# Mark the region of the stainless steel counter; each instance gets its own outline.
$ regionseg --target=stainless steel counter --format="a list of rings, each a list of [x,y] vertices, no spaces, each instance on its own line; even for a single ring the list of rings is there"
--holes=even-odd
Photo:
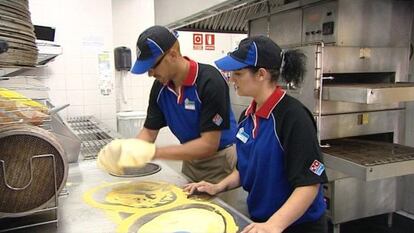
[[[59,206],[58,210],[59,220],[57,227],[54,223],[13,231],[16,232],[60,232],[69,233],[89,232],[87,233],[98,232],[115,232],[116,224],[107,216],[103,210],[91,207],[85,203],[82,199],[83,194],[87,191],[105,182],[134,181],[162,181],[174,184],[180,187],[188,182],[186,178],[172,169],[162,161],[154,161],[161,166],[161,171],[152,175],[134,178],[121,178],[112,176],[104,172],[97,168],[95,160],[82,161],[82,162],[70,165],[69,174],[67,182],[67,187],[68,195],[64,195],[59,198]],[[49,217],[44,214],[37,216],[33,215],[20,218],[6,219],[0,219],[0,229],[4,229],[6,225],[10,226],[14,226],[26,223],[34,222]],[[232,214],[240,230],[250,223],[249,219],[228,205],[218,198],[214,198],[213,203],[217,204],[225,209]]]

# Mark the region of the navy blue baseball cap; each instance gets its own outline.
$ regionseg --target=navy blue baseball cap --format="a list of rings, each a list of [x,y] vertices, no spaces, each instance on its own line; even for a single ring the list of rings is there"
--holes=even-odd
[[[178,34],[174,31],[172,31],[165,27],[156,25],[149,28],[144,31],[140,35],[137,42],[137,59],[134,65],[131,70],[132,73],[137,74],[142,74],[148,71],[155,63],[158,57],[162,56],[166,52],[172,47],[177,40]]]
[[[282,59],[281,54],[282,50],[275,42],[268,37],[264,36],[253,36],[242,40],[239,44],[235,51],[231,52],[226,56],[214,62],[219,69],[226,71],[232,71],[237,70],[251,66],[255,67],[271,69],[280,69]]]

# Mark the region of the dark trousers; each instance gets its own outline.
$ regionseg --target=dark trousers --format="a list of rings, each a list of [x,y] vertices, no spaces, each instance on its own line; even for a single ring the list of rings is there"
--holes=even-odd
[[[328,231],[327,220],[324,214],[321,218],[315,221],[311,222],[307,222],[295,225],[289,227],[282,232],[286,233],[327,233]]]

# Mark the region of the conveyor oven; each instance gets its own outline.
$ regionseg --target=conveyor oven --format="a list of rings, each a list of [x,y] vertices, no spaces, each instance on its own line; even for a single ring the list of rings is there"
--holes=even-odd
[[[414,165],[414,148],[402,145],[405,141],[405,125],[407,117],[405,102],[414,100],[414,84],[408,82],[409,63],[412,58],[411,31],[413,19],[413,5],[411,1],[397,0],[338,0],[334,1],[298,1],[284,5],[270,13],[249,20],[249,35],[267,34],[284,49],[300,49],[307,57],[307,72],[301,87],[296,87],[288,83],[283,85],[290,95],[294,96],[307,106],[313,113],[318,126],[318,135],[328,172],[329,183],[324,186],[326,200],[328,204],[328,215],[334,225],[334,231],[339,233],[339,224],[356,219],[376,215],[395,212],[399,210],[414,213],[414,203],[407,201],[410,194],[409,182],[413,183]],[[237,115],[250,103],[250,99],[237,96],[232,89],[231,95],[233,109]]]

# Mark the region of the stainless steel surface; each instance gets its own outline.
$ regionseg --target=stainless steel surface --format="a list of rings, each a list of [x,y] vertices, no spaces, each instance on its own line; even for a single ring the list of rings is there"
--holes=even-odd
[[[339,46],[360,46],[362,45],[370,47],[406,47],[409,43],[410,30],[413,13],[413,6],[409,0],[339,0],[335,1],[297,1],[293,4],[280,5],[270,9],[272,16],[284,14],[289,10],[299,10],[303,16],[303,27],[296,27],[296,22],[289,22],[288,25],[292,25],[292,30],[287,35],[289,38],[280,39],[277,35],[275,39],[280,45],[285,46],[291,46],[297,43],[297,34],[301,33],[302,45],[323,41],[325,43],[334,43]],[[323,24],[327,28],[327,23],[333,24],[333,33],[324,32]],[[270,23],[270,28],[274,27],[273,23],[284,25],[282,21]],[[259,17],[267,17],[263,12]]]
[[[288,35],[291,35],[290,39],[283,39],[279,42],[277,37],[274,38],[283,46],[290,46],[297,43],[298,38],[292,36],[301,33],[302,44],[312,43],[322,41],[325,43],[334,43],[341,46],[358,46],[362,45],[372,47],[406,47],[409,42],[410,28],[413,15],[413,6],[409,0],[397,0],[399,1],[385,0],[380,1],[374,0],[339,0],[337,1],[297,1],[290,4],[283,5],[279,5],[270,9],[270,14],[275,15],[284,13],[290,10],[299,10],[303,12],[303,27],[292,27],[296,32],[289,31]],[[333,22],[333,34],[323,34],[323,23]],[[249,21],[257,21],[258,18],[264,18],[268,15],[264,13],[260,13],[258,17],[253,18]],[[248,30],[252,30],[251,25]],[[270,28],[274,27],[271,23]],[[278,24],[284,24],[278,21]]]
[[[351,1],[347,0],[338,0],[338,20],[336,26],[338,35],[336,43],[341,46],[358,46],[363,45],[367,46],[390,47],[405,47],[409,44],[410,26],[414,10],[412,1],[408,0],[355,0]]]
[[[326,173],[328,177],[328,182],[334,181],[334,180],[350,177],[352,177],[348,174],[344,173],[337,170],[332,169],[328,167],[326,169]]]
[[[380,111],[356,113],[344,114],[328,115],[322,116],[321,122],[320,136],[322,140],[339,138],[363,135],[375,134],[391,132],[398,131],[400,126],[401,121],[403,116],[403,110],[395,110],[391,111]],[[393,136],[400,136],[397,134]]]
[[[408,83],[402,83],[388,84],[378,83],[376,84],[341,84],[325,85],[323,88],[323,99],[333,101],[339,101],[368,104],[385,104],[408,101],[414,101],[414,84]]]
[[[370,48],[370,59],[360,59],[360,48],[352,47],[347,47],[325,46],[323,50],[323,72],[335,77],[332,73],[347,74],[351,77],[356,73],[371,72],[380,72],[395,73],[395,82],[407,82],[407,60],[408,52],[406,48]],[[316,73],[317,45],[310,45],[295,48],[303,52],[307,56],[306,71],[304,81],[299,89],[295,90],[289,90],[288,93],[298,99],[313,112],[318,112],[318,104],[317,100],[318,94],[318,77]],[[351,112],[358,112],[400,108],[404,107],[396,103],[388,104],[384,103],[380,103],[372,105],[360,104],[355,104],[350,102],[330,101],[322,101],[322,114],[329,114]],[[237,98],[233,98],[232,101],[238,101]],[[338,95],[341,93],[332,93]]]
[[[37,65],[44,65],[48,63],[61,54],[62,54],[62,47],[58,44],[53,42],[38,40],[36,40],[36,45],[39,50],[39,52],[37,60]]]
[[[327,213],[333,224],[337,224],[353,220],[359,218],[367,217],[380,214],[396,212],[397,193],[398,187],[397,178],[391,178],[366,182],[354,177],[346,177],[344,178],[336,179],[324,185],[326,198],[329,206]]]
[[[270,37],[274,39],[279,45],[283,45],[287,44],[292,45],[300,45],[302,38],[302,10],[298,9],[289,11],[280,13],[281,14],[275,14],[270,16]],[[283,24],[279,22],[289,22],[289,24]]]
[[[402,162],[389,163],[381,165],[367,166],[363,166],[352,162],[348,160],[339,158],[328,154],[324,154],[324,161],[328,166],[333,167],[338,170],[351,175],[356,178],[360,180],[367,181],[379,180],[387,178],[402,176],[413,174],[413,170],[414,164],[413,160]]]
[[[58,55],[62,54],[62,50],[61,46],[50,42],[46,43],[41,41],[36,41],[39,52],[36,63],[37,63],[35,67],[23,66],[20,67],[16,66],[4,67],[0,68],[0,77],[5,76],[15,76],[19,74],[24,72],[24,71],[36,69],[44,66],[48,63],[54,60]]]
[[[281,4],[279,0],[258,0],[260,1],[248,0],[237,1],[231,0],[226,1],[223,1],[207,9],[204,9],[198,12],[193,12],[193,14],[187,17],[166,24],[167,27],[180,30],[187,30],[196,31],[200,30],[207,31],[241,33],[247,33],[247,19],[248,19],[257,15],[265,13]],[[171,10],[171,7],[167,9]]]
[[[269,28],[268,17],[264,17],[253,20],[250,20],[249,23],[249,36],[262,35],[269,35]]]
[[[68,119],[67,123],[71,129],[81,140],[81,155],[83,159],[94,159],[97,155],[101,148],[114,139],[118,138],[122,138],[122,136],[113,131],[109,129],[101,122],[93,116],[81,116],[79,117],[75,117]]]
[[[79,138],[67,125],[57,114],[52,114],[51,117],[51,126],[52,132],[57,138],[63,147],[66,153],[68,160],[69,163],[77,162],[79,157],[81,145],[81,141]]]
[[[138,177],[151,175],[156,173],[160,171],[161,170],[161,166],[157,164],[153,163],[147,163],[144,167],[138,168],[131,167],[127,167],[123,169],[123,173],[122,175],[109,173],[112,175],[117,177],[128,178]]]
[[[85,192],[97,186],[106,182],[144,181],[161,181],[171,183],[180,187],[189,182],[182,175],[175,172],[161,161],[154,161],[162,167],[161,171],[155,174],[148,176],[136,178],[120,178],[109,175],[96,167],[96,161],[92,160],[88,160],[75,164],[71,164],[67,184],[69,195],[59,198],[59,222],[58,226],[52,224],[30,228],[30,232],[34,233],[39,232],[63,232],[67,233],[74,232],[115,232],[117,224],[108,217],[103,210],[98,209],[91,207],[84,203],[82,197]],[[250,220],[236,211],[218,198],[214,198],[213,202],[228,210],[233,215],[241,230],[245,226],[250,223]],[[32,221],[34,217],[30,219],[11,219],[14,223],[21,221]],[[2,222],[2,226],[7,223]],[[11,224],[10,219],[8,224]],[[23,231],[15,231],[18,232],[25,232]]]
[[[326,43],[334,43],[341,46],[358,46],[363,45],[367,46],[390,47],[404,47],[408,44],[410,21],[411,23],[413,8],[410,1],[402,0],[398,1],[388,0],[383,1],[371,0],[357,0],[353,1],[345,0],[339,0],[337,1],[331,1],[308,8],[304,8],[304,25],[302,33],[303,43],[322,41]],[[328,22],[334,22],[334,34],[330,35],[323,35],[322,24]]]
[[[405,177],[402,183],[404,188],[402,200],[403,199],[402,209],[410,214],[411,214],[411,219],[414,219],[414,195],[412,195],[414,192],[414,175]],[[409,146],[414,146],[414,121],[412,120],[414,115],[414,102],[406,103],[406,107],[405,134],[405,144]],[[414,59],[411,57],[409,64],[409,69],[408,82],[414,82]],[[414,49],[414,16],[411,22],[411,48]]]
[[[248,25],[252,23],[255,19],[287,10],[296,9],[316,3],[322,0],[304,0],[294,1],[286,4],[284,0],[263,0],[253,1],[249,0],[241,1],[227,0],[229,1],[220,1],[215,5],[197,12],[192,11],[182,17],[177,18],[171,22],[167,22],[163,18],[167,18],[171,15],[163,13],[164,9],[168,9],[169,13],[175,6],[167,6],[165,1],[156,1],[156,9],[161,9],[156,12],[156,21],[159,24],[165,25],[170,28],[182,30],[200,31],[208,31],[238,33],[247,33]],[[190,5],[192,4],[185,4],[188,5],[190,10],[197,8]],[[267,34],[267,30],[263,30],[260,34]],[[210,6],[211,1],[207,1],[205,5]],[[249,31],[249,34],[254,35],[254,32]],[[301,31],[298,32],[300,35]]]
[[[311,43],[322,41],[325,43],[332,43],[336,41],[337,31],[338,3],[337,1],[328,1],[328,2],[314,6],[303,8],[303,27],[299,28],[293,28],[296,30],[300,30],[302,41],[300,41],[304,44]],[[327,22],[334,22],[334,33],[329,35],[323,35],[322,25]],[[285,40],[286,43],[283,43],[283,45],[289,45],[294,43],[289,42],[289,40]],[[302,9],[299,10],[302,11]]]
[[[324,47],[324,73],[350,73],[348,74],[367,72],[395,72],[395,81],[400,82],[407,81],[408,59],[409,50],[408,49],[408,45],[405,47],[365,47],[368,45],[362,44],[355,47],[329,46]]]
[[[382,142],[339,139],[340,140],[329,141],[330,147],[322,148],[324,155],[324,160],[327,166],[332,167],[342,172],[365,181],[377,180],[392,177],[414,174],[414,148],[396,144]]]
[[[36,100],[44,100],[48,99],[48,91],[51,89],[45,85],[42,81],[42,77],[32,76],[16,76],[14,77],[4,77],[0,78],[0,87],[5,88],[18,92],[24,96],[31,99]]]
[[[391,111],[404,109],[404,104],[400,103],[389,103],[363,104],[339,101],[322,101],[321,106],[322,113],[321,134],[322,139],[334,138],[381,132],[387,129],[392,129],[388,132],[395,132],[397,142],[403,140],[404,128],[404,116],[395,116],[395,113],[370,113],[376,111],[390,110]],[[395,72],[395,81],[403,82],[407,81],[406,70],[407,60],[403,54],[408,52],[401,48],[372,48],[371,58],[367,60],[356,58],[359,48],[345,47],[325,46],[323,50],[323,73],[329,72],[325,76],[332,75],[331,72],[349,75],[350,78],[354,76],[354,72],[380,72],[384,72],[388,74]],[[288,93],[298,99],[317,116],[319,111],[317,102],[318,92],[317,62],[317,46],[304,46],[296,48],[304,52],[307,57],[306,73],[304,78],[304,82],[299,89],[293,90],[289,90]],[[379,125],[372,125],[373,121],[363,125],[358,125],[355,116],[342,113],[365,114],[372,115]],[[396,122],[385,118],[387,115],[399,121]],[[372,84],[375,85],[396,85],[392,83],[386,83],[384,84]],[[324,83],[326,88],[322,90],[329,90],[329,84]],[[396,99],[397,95],[388,96],[392,99]],[[334,92],[333,95],[340,95],[344,93]],[[407,99],[403,95],[400,100]],[[367,128],[366,132],[360,131]],[[347,95],[354,99],[353,95]],[[388,91],[394,92],[392,88]],[[362,86],[367,84],[357,84]],[[333,74],[335,82],[335,74]],[[395,125],[399,127],[392,127]]]
[[[402,205],[402,209],[412,214],[414,214],[414,195],[412,195],[414,192],[414,175],[409,175],[411,176],[407,176],[403,177],[402,181],[402,185],[404,188],[403,193],[404,193]]]
[[[57,106],[51,109],[49,109],[49,114],[55,114],[64,109],[70,106],[70,104],[65,104],[63,105]]]
[[[369,112],[385,110],[391,110],[404,109],[404,105],[403,103],[381,104],[362,104],[346,102],[336,101],[322,101],[322,115],[330,115],[337,114],[350,113],[365,112]]]

